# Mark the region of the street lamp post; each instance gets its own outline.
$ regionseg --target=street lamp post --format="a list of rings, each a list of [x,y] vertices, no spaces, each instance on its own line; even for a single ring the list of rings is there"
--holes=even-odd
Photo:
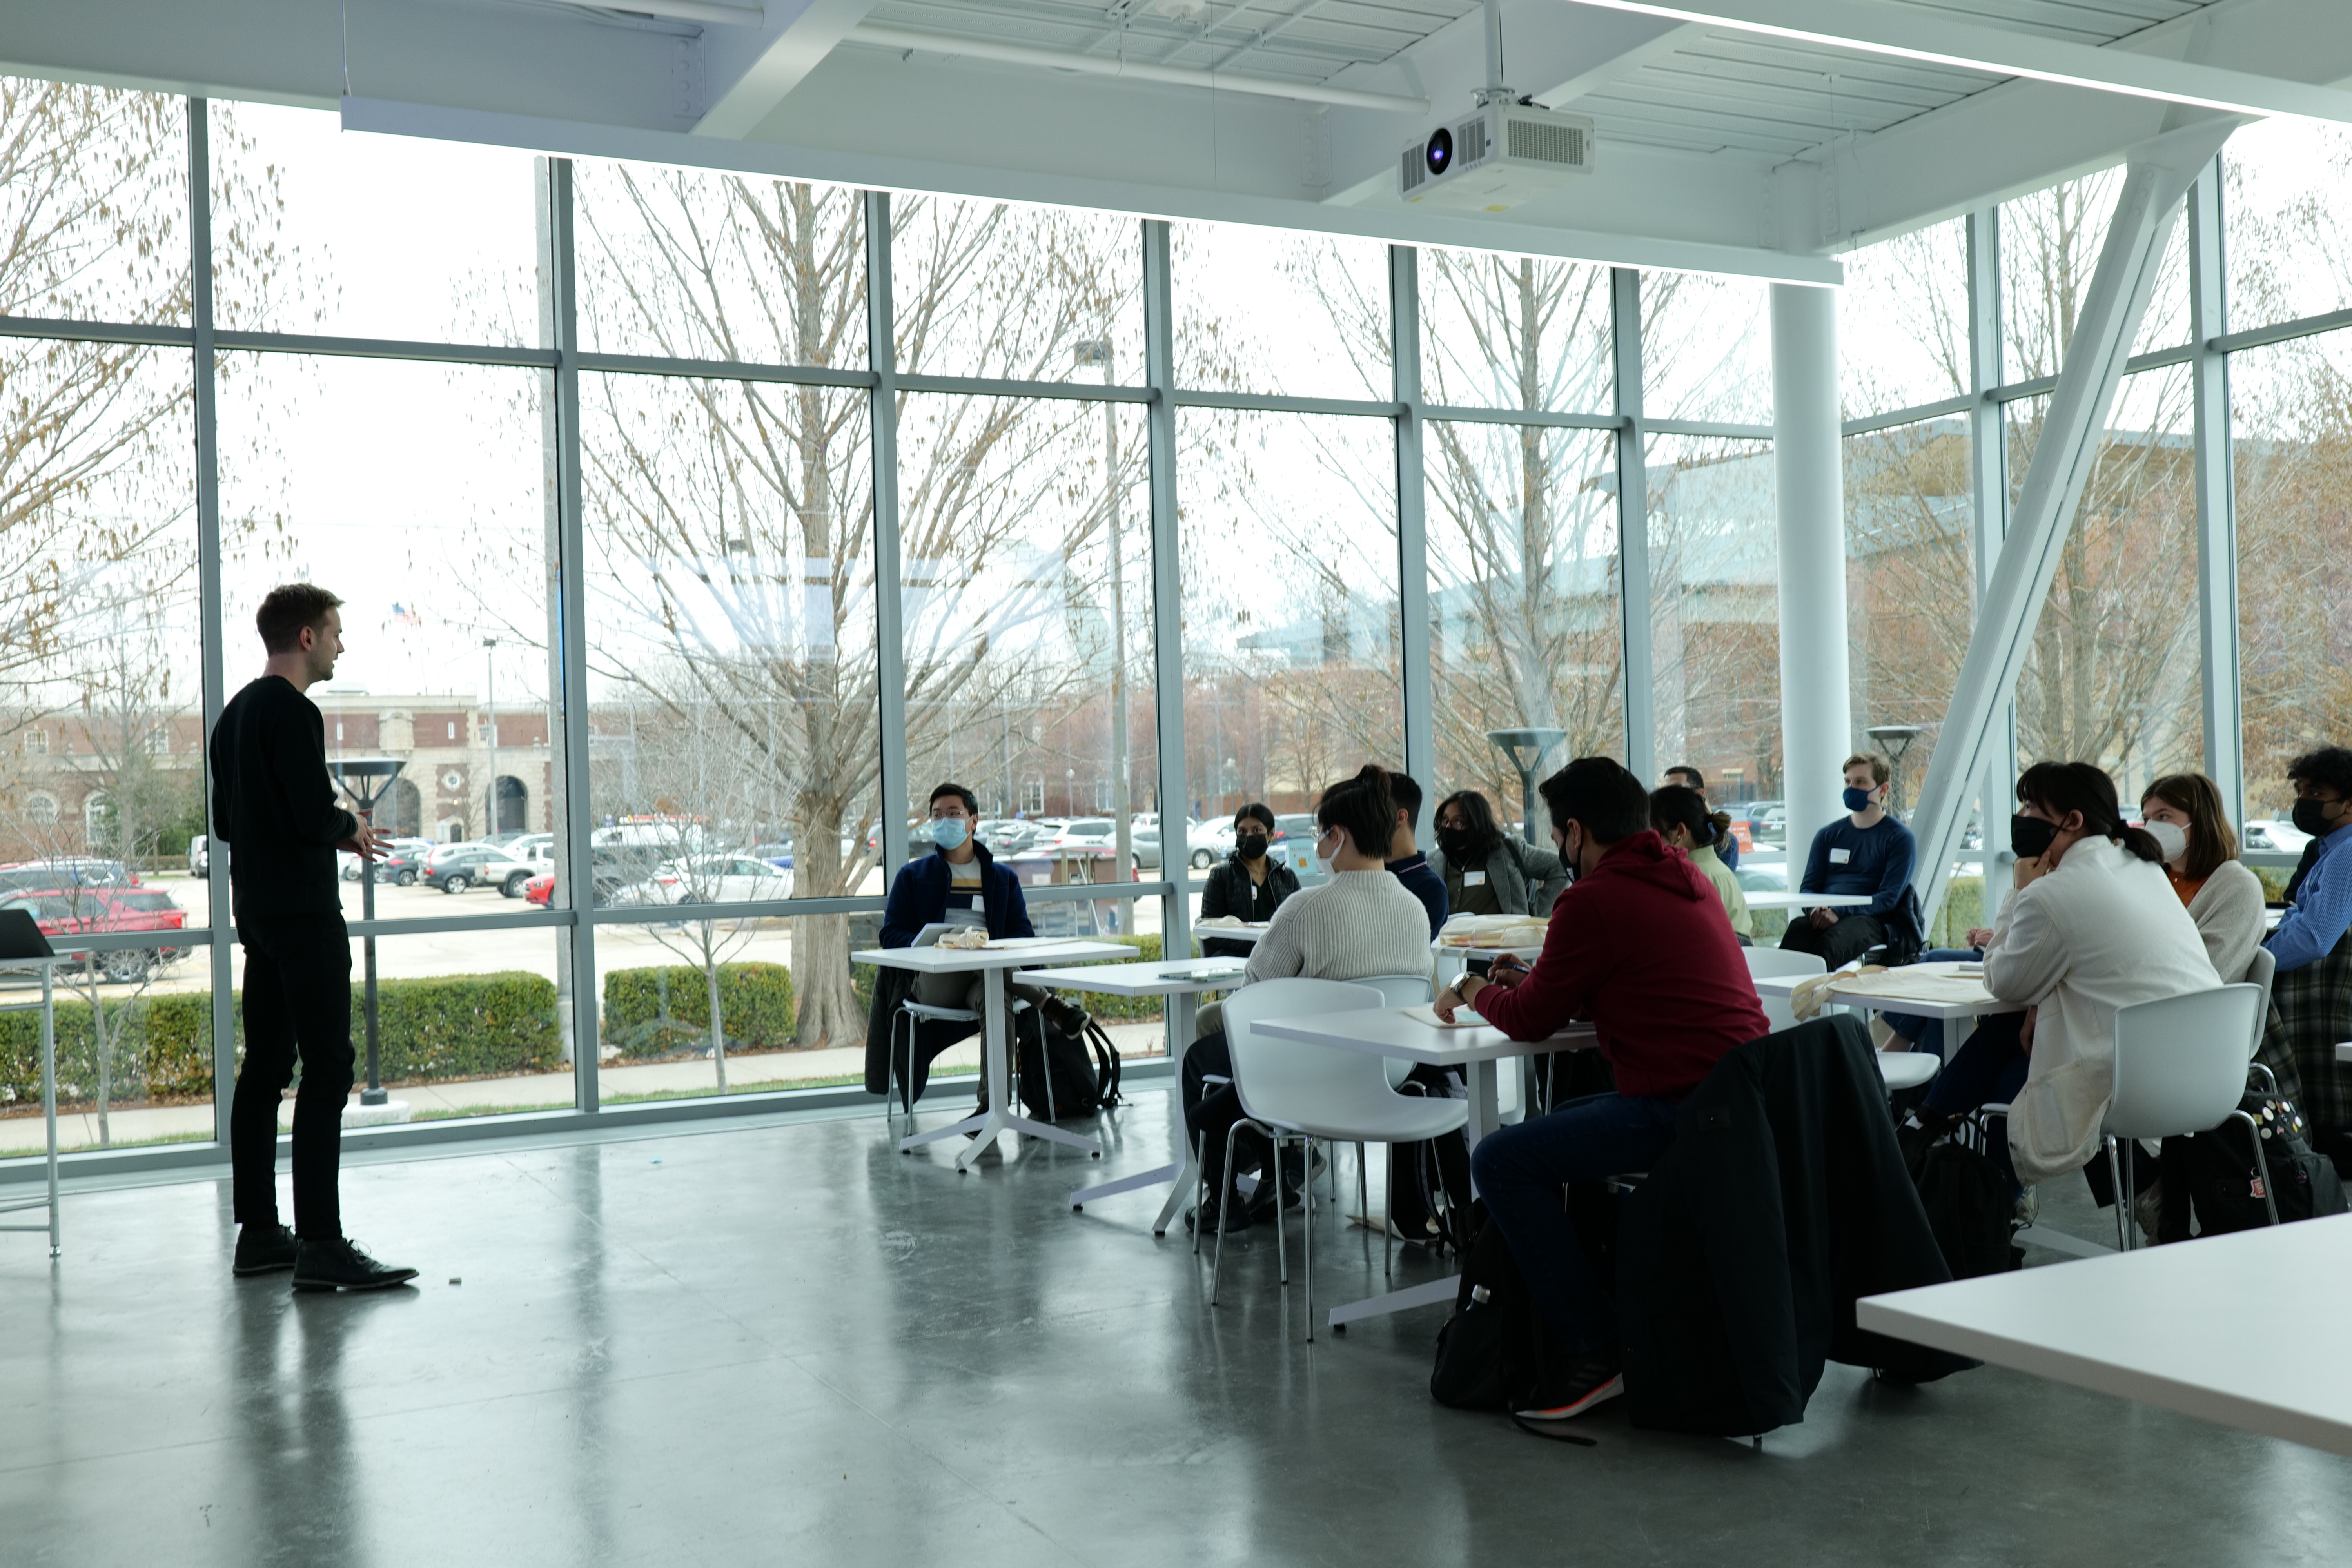
[[[1535,820],[1535,778],[1546,758],[1566,738],[1566,730],[1556,728],[1531,727],[1487,731],[1486,738],[1508,758],[1522,780],[1523,812],[1522,835],[1530,845],[1538,844]]]
[[[1922,731],[1920,726],[1903,724],[1872,726],[1866,732],[1888,756],[1890,764],[1890,813],[1900,818],[1903,805],[1903,763],[1907,752]]]
[[[486,704],[488,714],[488,785],[486,838],[494,837],[500,830],[499,805],[498,742],[495,706],[495,651],[499,638],[486,637],[481,640],[486,652]]]
[[[375,805],[391,790],[404,763],[400,759],[386,757],[337,759],[329,763],[329,770],[352,800],[361,821],[371,824]],[[363,980],[366,1084],[362,1092],[362,1108],[389,1108],[388,1097],[380,1080],[378,967],[375,938],[371,930],[363,939]],[[375,882],[373,861],[362,857],[362,922],[373,922]],[[366,1120],[407,1120],[404,1114],[371,1117]]]

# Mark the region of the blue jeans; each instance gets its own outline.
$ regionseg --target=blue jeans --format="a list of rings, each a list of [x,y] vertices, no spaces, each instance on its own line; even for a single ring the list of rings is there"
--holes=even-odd
[[[1676,1105],[1665,1100],[1627,1097],[1612,1093],[1574,1100],[1549,1115],[1490,1133],[1471,1151],[1471,1174],[1491,1218],[1499,1226],[1539,1312],[1573,1354],[1612,1348],[1619,1339],[1614,1305],[1592,1273],[1574,1226],[1563,1207],[1561,1188],[1568,1183],[1647,1171],[1673,1142]]]
[[[1893,1032],[1910,1043],[1912,1048],[1932,1052],[1939,1058],[1944,1057],[1945,1033],[1942,1019],[1888,1012],[1881,1015]],[[1981,949],[1960,949],[1927,950],[1921,954],[1919,962],[1963,962],[1981,959]]]

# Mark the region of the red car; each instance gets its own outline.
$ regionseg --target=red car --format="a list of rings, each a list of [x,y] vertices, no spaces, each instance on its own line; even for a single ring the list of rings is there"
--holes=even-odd
[[[38,929],[48,937],[184,930],[186,914],[165,891],[128,887],[12,891],[0,898],[0,909],[25,909],[32,912]],[[158,946],[112,951],[100,955],[99,963],[107,979],[127,982],[141,980],[182,957],[186,948]]]
[[[555,879],[551,870],[533,878],[524,884],[523,896],[528,902],[543,908],[551,906]]]

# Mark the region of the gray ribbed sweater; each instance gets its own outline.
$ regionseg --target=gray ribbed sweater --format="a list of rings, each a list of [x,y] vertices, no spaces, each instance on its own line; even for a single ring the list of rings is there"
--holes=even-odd
[[[1432,971],[1428,915],[1422,902],[1387,870],[1336,872],[1329,882],[1294,894],[1277,909],[1248,963],[1245,979],[1250,982],[1292,976],[1341,980],[1402,974],[1427,976]]]

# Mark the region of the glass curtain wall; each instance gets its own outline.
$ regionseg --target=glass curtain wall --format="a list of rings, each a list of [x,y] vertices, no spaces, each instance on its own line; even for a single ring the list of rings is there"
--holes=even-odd
[[[1780,777],[1768,324],[1760,284],[987,204],[353,136],[316,112],[6,81],[0,132],[16,151],[0,274],[0,493],[11,509],[4,826],[14,898],[93,948],[67,1029],[70,1143],[120,1145],[213,1135],[217,1068],[234,1067],[239,959],[215,929],[201,784],[207,707],[251,674],[251,607],[274,582],[311,576],[344,590],[352,653],[318,697],[334,756],[398,759],[376,816],[407,840],[353,941],[376,940],[380,1077],[423,1119],[856,1080],[871,979],[851,965],[940,779],[973,788],[998,849],[1022,864],[1041,924],[1156,945],[1185,925],[1234,809],[1262,799],[1297,826],[1322,787],[1370,760],[1412,765],[1433,794],[1477,786],[1518,819],[1523,780],[1497,735],[1546,735],[1540,767],[1589,752],[1701,766],[1719,804],[1769,803]],[[2242,692],[2249,815],[2283,816],[2284,758],[2346,727],[2309,670],[2339,666],[2343,348],[2342,137],[2275,125],[2245,132],[2221,161],[2228,312],[2190,341],[2191,243],[2175,241],[2019,700],[2023,751],[2098,759],[2135,791],[2158,771],[2205,762],[2208,693]],[[2000,208],[1997,313],[1972,310],[1965,225],[1945,225],[1850,258],[1846,438],[1857,725],[1918,724],[1906,779],[1920,777],[1972,623],[1982,475],[2021,479],[2115,192],[2099,175]],[[2199,659],[2200,449],[2222,452],[2240,587],[2215,669]],[[2198,417],[2193,374],[2233,355],[2225,418]],[[0,1105],[25,1109],[27,1055],[14,1034]]]

